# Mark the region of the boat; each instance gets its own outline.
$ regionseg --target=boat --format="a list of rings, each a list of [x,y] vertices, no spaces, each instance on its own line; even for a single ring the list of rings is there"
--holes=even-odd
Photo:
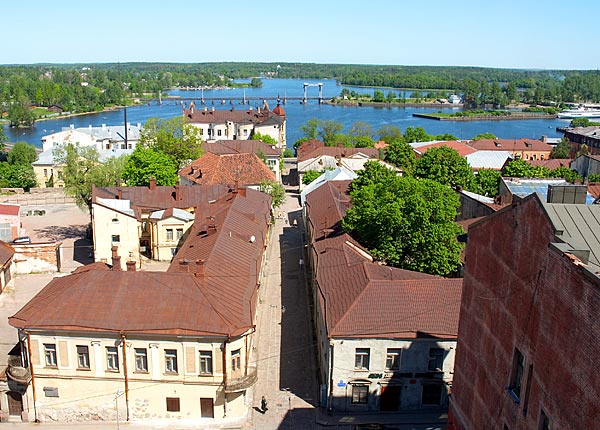
[[[557,114],[559,119],[565,119],[588,118],[600,118],[600,108],[595,108],[583,106],[578,106],[580,107],[565,110]]]

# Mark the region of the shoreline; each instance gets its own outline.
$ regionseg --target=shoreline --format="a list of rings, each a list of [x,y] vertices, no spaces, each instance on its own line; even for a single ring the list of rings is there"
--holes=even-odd
[[[412,116],[414,117],[433,120],[442,121],[467,122],[480,121],[498,121],[513,120],[544,119],[556,119],[558,115],[542,114],[536,114],[514,113],[510,115],[487,115],[455,117],[441,117],[434,114],[427,114],[413,113]]]
[[[323,104],[334,106],[357,107],[383,107],[387,108],[400,107],[398,108],[407,107],[417,107],[440,108],[457,108],[462,109],[464,104],[457,104],[433,102],[426,102],[418,103],[410,102],[404,103],[374,102],[345,101],[339,101],[323,100]]]

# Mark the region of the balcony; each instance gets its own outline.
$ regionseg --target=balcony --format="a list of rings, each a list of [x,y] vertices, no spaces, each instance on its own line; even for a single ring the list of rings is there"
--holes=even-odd
[[[227,378],[225,382],[225,393],[232,393],[239,392],[245,390],[249,388],[255,384],[257,380],[257,371],[256,367],[249,367],[246,375],[236,378]]]

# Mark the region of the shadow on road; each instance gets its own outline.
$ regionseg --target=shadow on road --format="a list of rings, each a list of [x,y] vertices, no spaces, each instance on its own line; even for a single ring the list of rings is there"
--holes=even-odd
[[[43,240],[54,241],[60,241],[66,239],[72,239],[85,238],[87,225],[83,224],[78,225],[64,226],[49,226],[42,228],[36,229],[34,230],[37,236]]]

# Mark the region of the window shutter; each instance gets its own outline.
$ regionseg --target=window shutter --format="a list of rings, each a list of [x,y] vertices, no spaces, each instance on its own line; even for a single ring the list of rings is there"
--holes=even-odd
[[[63,367],[69,367],[68,342],[64,341],[59,341],[59,349],[58,364]]]
[[[196,361],[195,352],[196,352],[194,347],[187,347],[186,346],[185,351],[186,373],[195,373],[196,369],[196,365],[195,367]]]

